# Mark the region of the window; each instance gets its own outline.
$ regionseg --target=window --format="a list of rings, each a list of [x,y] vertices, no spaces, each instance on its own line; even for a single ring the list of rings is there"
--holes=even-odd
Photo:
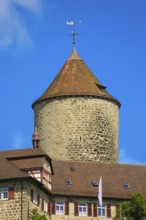
[[[33,203],[37,205],[38,203],[38,193],[34,191],[33,196]]]
[[[69,179],[64,180],[66,181],[66,185],[72,185],[72,181],[73,180]]]
[[[124,189],[130,189],[130,185],[128,183],[124,183]]]
[[[8,188],[0,188],[0,200],[8,200]]]
[[[79,215],[82,216],[87,216],[87,205],[85,204],[79,204]]]
[[[107,87],[97,84],[96,85],[100,90],[104,92],[106,88]]]
[[[39,198],[39,194],[35,191],[31,190],[31,200],[35,205],[39,205],[39,201],[40,203],[39,199],[40,200]]]
[[[64,214],[64,203],[62,202],[56,202],[56,214]]]
[[[98,216],[102,217],[106,216],[106,208],[104,204],[102,207],[98,206]]]
[[[44,204],[43,203],[43,208],[45,212],[48,212],[48,205],[47,201],[44,200],[43,202]]]
[[[92,186],[94,187],[98,187],[99,183],[98,185],[98,181],[94,180],[92,182]]]
[[[62,202],[58,202],[52,201],[51,204],[51,210],[50,210],[52,215],[56,214],[60,214],[69,215],[69,202],[68,201]],[[50,209],[50,203],[49,204],[49,208],[47,209]]]

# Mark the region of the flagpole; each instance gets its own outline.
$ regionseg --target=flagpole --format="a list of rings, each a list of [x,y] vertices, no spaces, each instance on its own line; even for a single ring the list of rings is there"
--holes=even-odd
[[[102,176],[101,176],[99,181],[98,192],[98,199],[100,207],[102,208]]]

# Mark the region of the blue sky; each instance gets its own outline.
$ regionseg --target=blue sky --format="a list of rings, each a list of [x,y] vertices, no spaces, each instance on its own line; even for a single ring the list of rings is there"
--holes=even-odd
[[[146,123],[146,32],[146,0],[73,0],[6,0],[0,0],[0,89],[1,109],[0,120],[1,124],[0,129],[0,150],[31,147],[31,136],[34,128],[33,117],[33,112],[31,105],[45,90],[63,65],[72,51],[72,39],[70,35],[71,31],[71,27],[66,25],[66,21],[70,21],[74,18],[77,21],[82,20],[82,24],[76,26],[76,31],[78,34],[76,47],[78,53],[103,85],[107,86],[107,90],[121,102],[122,106],[120,110],[119,149],[120,154],[119,158],[121,163],[131,163],[146,164],[146,131],[145,127]]]

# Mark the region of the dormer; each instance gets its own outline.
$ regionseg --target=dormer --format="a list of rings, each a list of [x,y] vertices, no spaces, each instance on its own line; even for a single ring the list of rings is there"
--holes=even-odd
[[[10,162],[16,166],[21,170],[28,173],[28,175],[40,182],[42,183],[47,190],[51,191],[52,187],[51,182],[51,176],[54,174],[52,165],[52,161],[51,159],[43,150],[35,148],[37,149],[33,150],[35,149],[24,149],[15,151],[14,156],[13,155],[7,158]]]

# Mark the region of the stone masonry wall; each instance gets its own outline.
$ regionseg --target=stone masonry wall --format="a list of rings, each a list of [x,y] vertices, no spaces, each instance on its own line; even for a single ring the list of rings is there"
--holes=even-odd
[[[10,200],[0,200],[0,219],[5,220],[30,220],[32,210],[36,208],[40,214],[45,214],[48,220],[98,220],[96,219],[101,220],[99,219],[106,220],[112,220],[112,219],[116,214],[116,207],[117,201],[104,201],[104,204],[111,204],[111,218],[103,217],[75,216],[74,209],[74,202],[69,200],[69,215],[61,214],[49,214],[48,212],[42,211],[42,204],[43,200],[49,202],[51,198],[49,194],[48,194],[43,191],[30,181],[23,181],[23,185],[20,180],[14,180],[13,182],[11,181],[3,183],[0,183],[0,188],[5,187],[14,187],[14,198]],[[32,189],[38,193],[39,193],[39,203],[38,205],[34,204],[31,200],[31,191]],[[97,203],[97,199],[81,198],[77,197],[76,196],[75,201],[77,201],[80,203]],[[67,200],[69,198],[64,197],[53,197],[54,200],[58,202],[62,201],[63,202]],[[92,216],[93,214],[93,204],[92,206]],[[73,200],[75,198],[71,198],[69,199]]]
[[[42,204],[44,199],[47,203],[48,203],[50,199],[50,194],[43,191],[36,186],[31,184],[30,184],[28,185],[27,186],[28,197],[29,205],[29,218],[27,219],[31,220],[30,219],[32,212],[33,209],[37,209],[38,211],[38,213],[43,214],[45,214],[48,220],[49,218],[50,220],[49,213],[42,210]],[[39,203],[38,205],[34,204],[31,200],[31,190],[32,190],[38,193],[39,195]]]
[[[86,204],[91,203],[91,210],[92,216],[88,216],[88,214],[84,216],[78,215],[77,217],[75,214],[74,202],[73,201],[69,201],[69,215],[61,214],[51,214],[50,219],[53,220],[112,220],[116,215],[116,211],[117,203],[120,201],[116,200],[104,200],[104,204],[106,205],[106,213],[105,217],[101,216],[103,217],[97,216],[98,217],[93,217],[93,203],[97,203],[97,199],[87,198],[83,198],[79,197],[75,199],[76,198],[70,197],[70,199],[77,201],[79,202],[77,203]],[[55,201],[58,202],[65,202],[67,198],[63,197],[59,198],[55,197]],[[111,217],[107,217],[107,204],[110,204]]]
[[[0,200],[0,219],[3,220],[30,220],[30,217],[33,209],[37,208],[39,213],[43,214],[47,214],[46,215],[49,220],[49,214],[43,211],[42,210],[42,199],[49,201],[49,196],[36,186],[30,182],[26,181],[24,181],[24,179],[22,184],[21,180],[13,180],[15,181],[3,182],[5,183],[0,183],[0,188],[7,187],[14,187],[14,198],[10,200]],[[32,189],[39,193],[40,198],[40,202],[38,206],[32,203],[31,200],[31,189]]]
[[[51,217],[51,220],[112,220],[114,216],[115,217],[116,215],[116,207],[115,205],[111,206],[111,218],[103,217],[96,217],[90,216],[92,217],[86,216],[75,216],[74,213],[74,203],[69,203],[69,211],[70,209],[69,215],[59,214],[49,216]]]
[[[22,191],[23,193],[23,207],[22,209],[21,202],[21,186],[20,181],[15,180],[14,182],[8,182],[2,183],[0,184],[0,188],[7,187],[14,187],[14,198],[10,200],[0,200],[0,219],[7,220],[20,220],[22,215],[23,217],[23,219],[27,219],[27,216],[28,212],[26,211],[28,207],[28,203],[26,203],[26,199],[24,202],[24,197],[25,199],[27,195],[26,192]]]
[[[49,155],[51,157],[56,160],[88,161],[105,162],[109,163],[118,161],[118,129],[119,125],[118,110],[118,106],[114,103],[110,101],[97,98],[87,97],[69,97],[63,98],[64,97],[42,101],[37,104],[34,109],[35,117],[35,127],[37,127],[39,134],[41,138],[41,146]]]

